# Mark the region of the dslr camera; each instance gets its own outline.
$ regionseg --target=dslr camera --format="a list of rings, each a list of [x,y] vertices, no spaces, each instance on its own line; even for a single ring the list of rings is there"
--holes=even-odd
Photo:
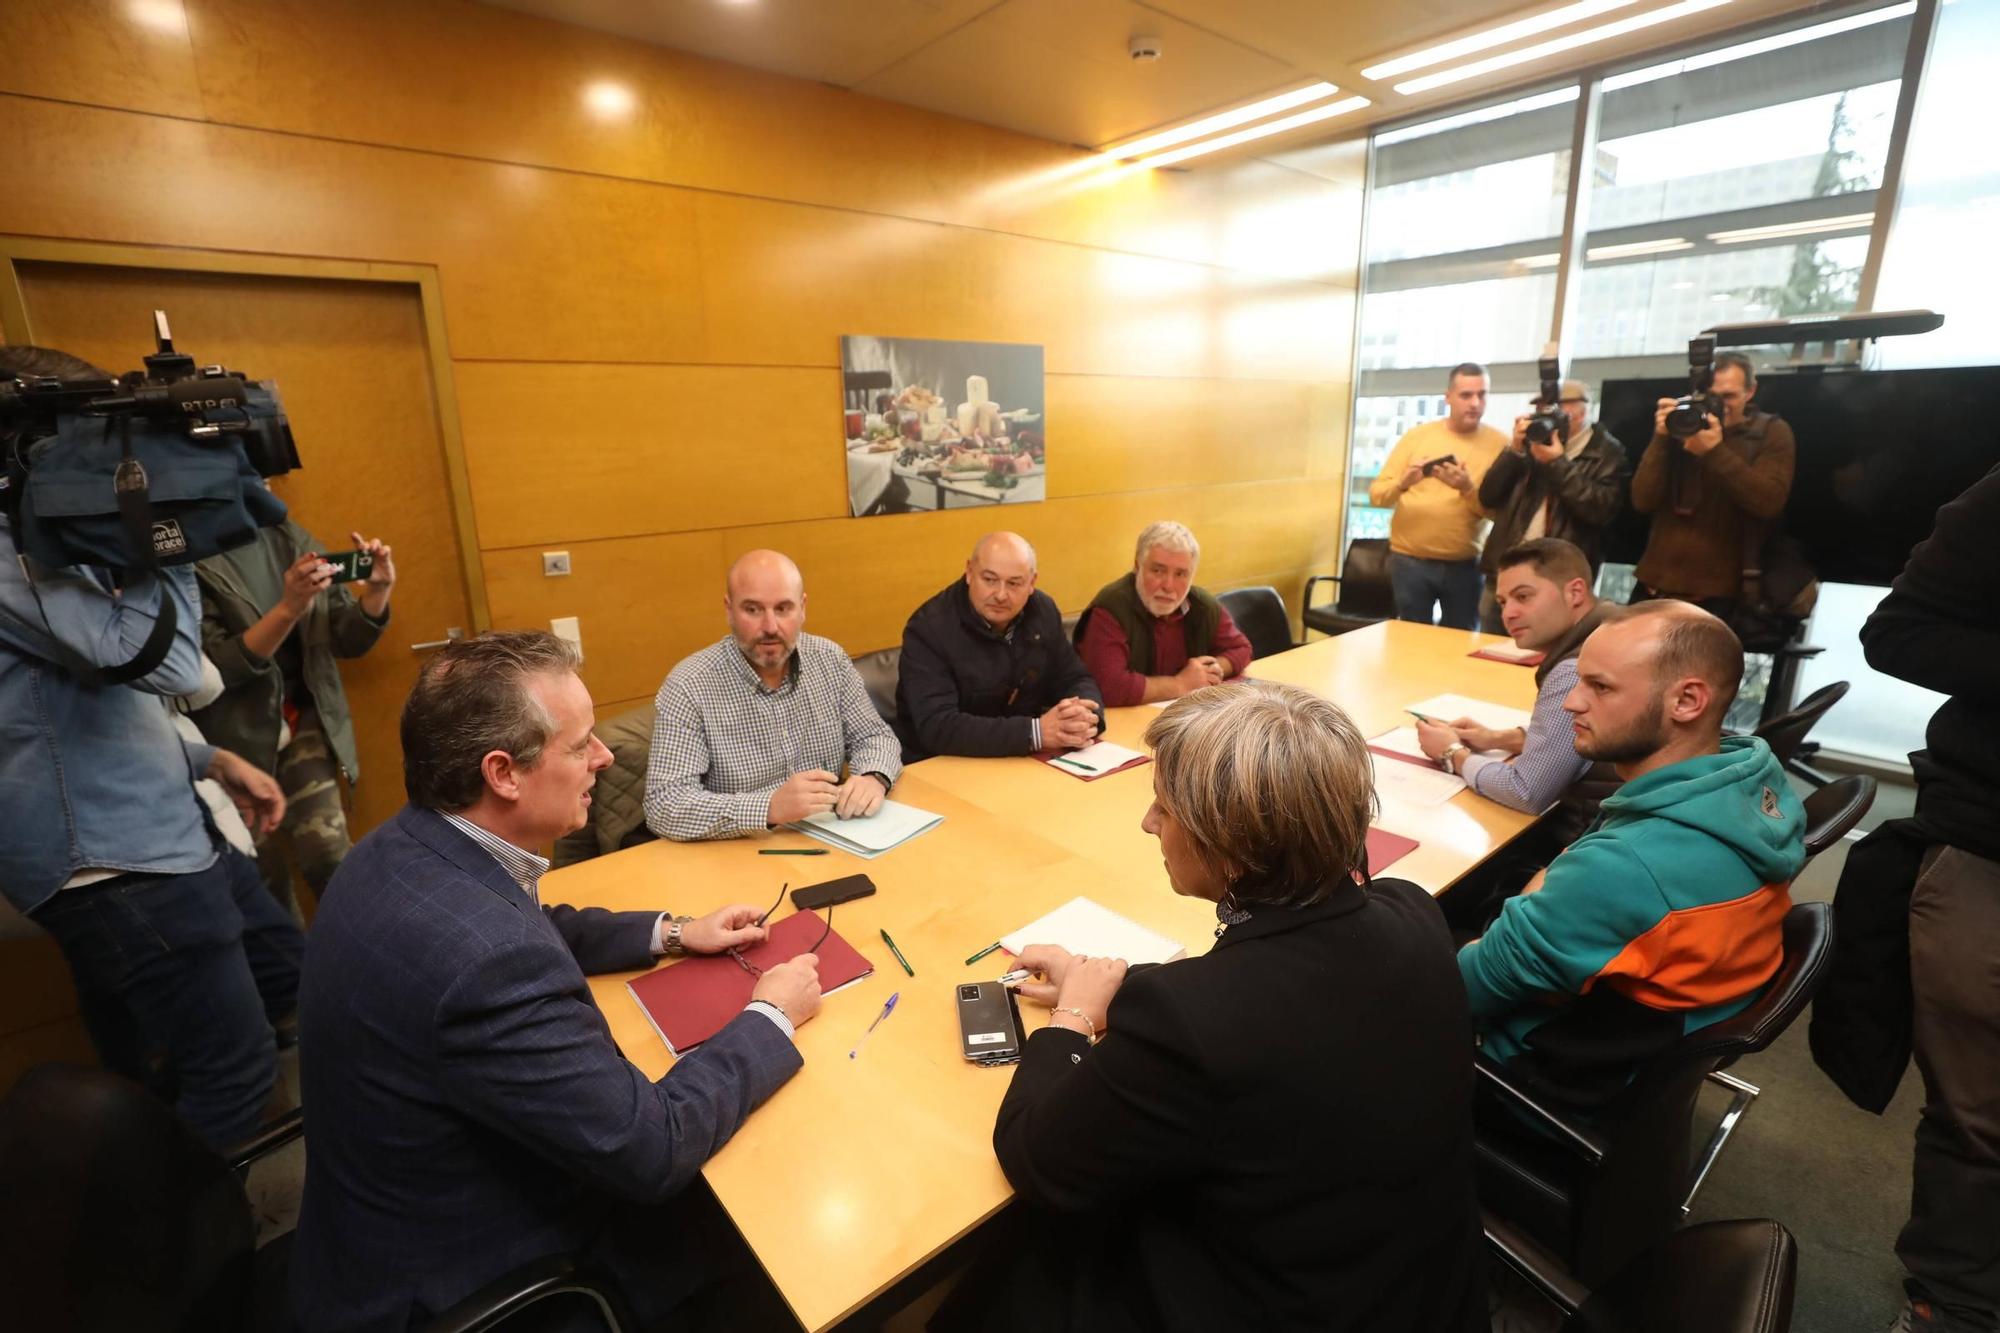
[[[1725,415],[1722,405],[1712,394],[1715,341],[1713,334],[1704,334],[1689,341],[1689,367],[1690,393],[1675,400],[1664,421],[1666,433],[1675,440],[1686,440],[1708,428],[1711,421],[1720,423]]]
[[[1525,439],[1529,444],[1545,446],[1567,442],[1570,428],[1569,418],[1560,405],[1560,361],[1555,355],[1543,355],[1538,361],[1540,387],[1538,396],[1531,405],[1532,411],[1525,428]]]

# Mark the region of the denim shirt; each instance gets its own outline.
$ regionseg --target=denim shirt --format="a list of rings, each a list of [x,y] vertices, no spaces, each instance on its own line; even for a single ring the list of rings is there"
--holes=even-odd
[[[210,765],[213,747],[183,743],[159,697],[190,693],[201,685],[200,604],[192,567],[132,575],[119,596],[102,570],[36,568],[33,595],[4,518],[0,516],[0,893],[22,912],[31,912],[51,898],[78,869],[87,868],[183,874],[208,868],[218,855],[192,781]],[[132,658],[150,633],[163,595],[171,597],[179,620],[170,651],[156,671],[127,685],[98,688],[84,684],[56,661],[56,637],[86,660],[107,667]]]

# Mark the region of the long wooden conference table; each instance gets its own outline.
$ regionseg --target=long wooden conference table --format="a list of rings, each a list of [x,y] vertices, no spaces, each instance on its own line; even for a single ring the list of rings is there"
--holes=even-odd
[[[553,872],[541,882],[544,902],[701,914],[733,901],[767,907],[780,890],[865,871],[879,892],[836,908],[832,926],[874,964],[874,974],[828,998],[796,1037],[806,1064],[705,1167],[706,1179],[802,1325],[816,1331],[840,1322],[1005,1207],[1012,1193],[991,1152],[990,1133],[1012,1070],[973,1066],[960,1057],[953,986],[998,976],[1009,964],[1001,952],[968,966],[967,957],[1072,898],[1084,895],[1201,953],[1213,941],[1213,905],[1173,894],[1155,840],[1138,826],[1151,800],[1151,764],[1085,782],[1032,758],[980,759],[938,757],[907,767],[892,797],[944,816],[943,824],[871,861],[837,851],[821,857],[759,856],[759,848],[819,846],[799,833],[696,844],[653,842]],[[1491,637],[1392,621],[1255,661],[1251,676],[1296,684],[1340,704],[1368,737],[1406,723],[1405,706],[1447,691],[1519,709],[1533,705],[1533,671],[1468,655]],[[1377,825],[1421,844],[1385,872],[1440,893],[1534,822],[1465,790],[1440,807],[1384,803]],[[593,978],[594,993],[624,1054],[651,1077],[663,1075],[673,1060],[624,984],[634,973]],[[1138,750],[1157,708],[1111,709],[1106,738]],[[902,998],[856,1059],[848,1054],[893,991]],[[880,939],[886,929],[916,973],[908,977]],[[1039,1006],[1022,1006],[1030,1029],[1045,1021]]]

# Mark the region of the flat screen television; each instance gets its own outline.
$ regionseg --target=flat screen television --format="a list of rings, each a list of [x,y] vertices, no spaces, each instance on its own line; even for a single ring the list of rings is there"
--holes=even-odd
[[[1901,571],[1913,547],[1931,533],[1936,511],[2000,463],[2000,367],[1880,371],[1771,372],[1758,380],[1755,404],[1789,422],[1797,441],[1797,468],[1784,522],[1825,582],[1887,585]],[[1651,436],[1656,400],[1687,393],[1685,376],[1672,379],[1612,380],[1602,386],[1599,417],[1625,446],[1627,485]],[[1607,536],[1606,560],[1635,564],[1645,546],[1650,520],[1628,508]]]

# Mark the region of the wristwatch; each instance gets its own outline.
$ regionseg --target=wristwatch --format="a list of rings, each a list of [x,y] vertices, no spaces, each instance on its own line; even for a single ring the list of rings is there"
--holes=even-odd
[[[1453,761],[1456,755],[1470,752],[1470,747],[1461,741],[1455,741],[1442,752],[1437,761],[1439,767],[1448,772],[1454,772]]]
[[[695,919],[690,915],[675,915],[671,919],[664,934],[664,946],[663,957],[680,957],[688,953],[682,937],[683,926]]]

